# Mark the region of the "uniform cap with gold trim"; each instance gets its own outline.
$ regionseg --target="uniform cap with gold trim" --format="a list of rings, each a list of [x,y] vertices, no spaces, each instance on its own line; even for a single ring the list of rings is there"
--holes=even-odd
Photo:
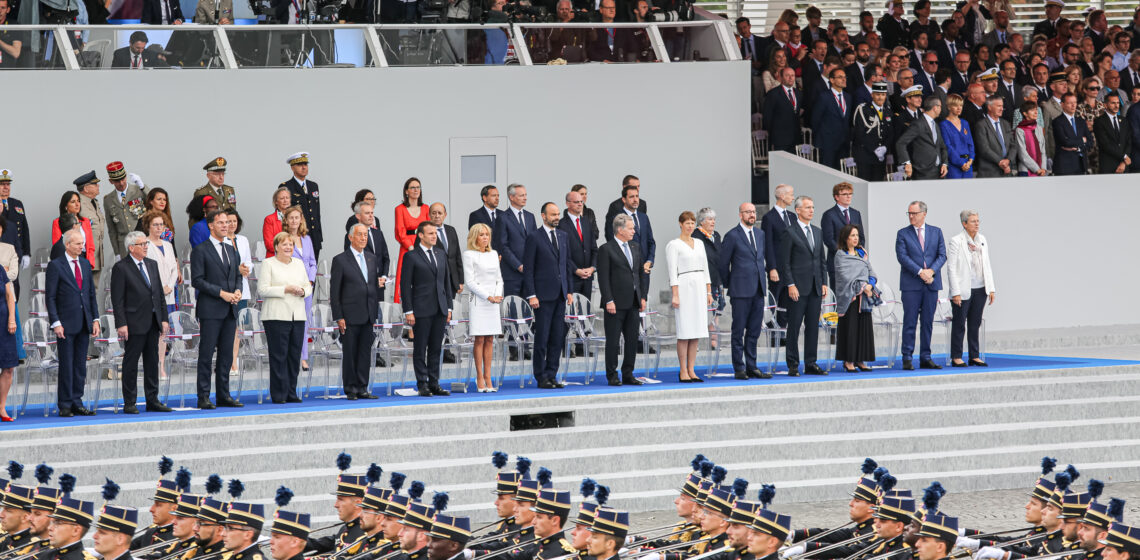
[[[5,508],[11,508],[20,510],[29,511],[34,500],[35,488],[21,485],[9,484],[0,502]]]
[[[300,539],[308,539],[311,529],[310,518],[310,514],[292,512],[278,509],[275,514],[273,524],[271,528],[271,533],[281,534],[296,537]]]
[[[791,516],[780,514],[767,509],[761,509],[757,511],[753,521],[750,525],[752,529],[778,538],[781,542],[786,540],[791,531]]]
[[[914,498],[884,496],[872,515],[877,518],[906,523],[911,521],[916,510],[916,504]]]
[[[410,498],[409,497],[393,493],[388,499],[386,504],[385,513],[387,516],[402,520],[405,516],[407,512],[407,507],[410,502]]]
[[[1106,539],[1098,541],[1101,544],[1117,549],[1128,552],[1132,555],[1140,554],[1140,527],[1129,526],[1118,522],[1113,522],[1109,530]]]
[[[287,162],[289,165],[308,164],[309,162],[309,152],[297,152],[287,157]]]
[[[858,482],[856,488],[850,495],[855,498],[875,505],[878,501],[879,497],[878,492],[879,485],[873,478],[863,477]]]
[[[1111,498],[1107,504],[1096,501],[1090,503],[1081,522],[1098,528],[1102,530],[1108,530],[1113,523],[1118,523],[1123,521],[1123,517],[1125,501],[1118,498]]]
[[[224,157],[219,156],[211,160],[206,164],[202,167],[206,171],[226,171],[227,161]]]
[[[534,512],[558,516],[565,522],[570,512],[571,502],[570,492],[551,489],[544,489],[539,492],[538,499],[533,507],[531,508]]]
[[[180,495],[175,482],[176,481],[163,479],[158,481],[153,501],[176,504]]]
[[[80,525],[89,528],[94,519],[94,502],[88,501],[77,500],[68,496],[63,496],[49,517],[55,519]]]
[[[222,502],[207,496],[202,499],[198,515],[199,519],[208,523],[217,524],[221,524],[225,523],[226,517],[225,506]]]
[[[265,521],[264,510],[264,505],[238,502],[232,502],[223,524],[228,526],[233,525],[245,527],[252,529],[258,532],[262,530]]]
[[[730,516],[732,508],[732,494],[730,489],[726,487],[714,485],[708,492],[708,497],[702,506],[708,509],[723,515],[726,519]]]
[[[184,493],[179,496],[177,504],[171,514],[178,517],[197,518],[201,510],[202,497],[197,495]]]
[[[609,535],[614,537],[620,541],[625,539],[629,530],[629,512],[603,507],[597,510],[594,522],[590,529],[593,532]]]
[[[435,514],[435,510],[430,506],[421,502],[408,502],[406,513],[400,523],[410,527],[426,531],[430,531],[432,526],[432,519]]]
[[[102,508],[96,527],[102,529],[122,533],[129,535],[133,535],[138,526],[138,512],[136,508],[119,506],[107,504]]]
[[[761,507],[760,502],[737,499],[732,506],[727,522],[735,524],[752,524],[755,520],[756,513]]]
[[[0,182],[9,182],[13,181],[12,172],[8,169],[0,169]]]
[[[923,93],[923,88],[920,84],[915,84],[910,87],[903,90],[902,94],[904,98],[916,96],[921,96]]]
[[[384,514],[387,506],[387,501],[393,490],[386,488],[379,488],[370,486],[365,489],[365,494],[362,502],[361,507],[380,514]]]
[[[96,183],[101,182],[93,170],[80,176],[73,181],[73,184],[77,187],[82,187],[88,184]]]
[[[470,520],[466,517],[455,517],[443,514],[437,514],[430,528],[429,536],[433,538],[439,538],[453,541],[465,545],[471,538]]]
[[[925,536],[943,540],[954,541],[958,538],[958,518],[951,517],[936,513],[928,513],[925,518],[918,533],[920,537]]]
[[[997,80],[999,77],[999,73],[997,67],[992,67],[982,72],[977,76],[978,80],[983,81]]]
[[[107,164],[106,169],[110,180],[117,180],[125,178],[127,174],[124,164],[120,161],[115,161]]]
[[[525,479],[519,481],[519,486],[515,497],[515,501],[526,502],[538,502],[539,482],[533,479]]]
[[[36,488],[36,493],[30,509],[36,509],[49,511],[54,511],[60,499],[61,492],[58,488],[46,487],[40,487]]]

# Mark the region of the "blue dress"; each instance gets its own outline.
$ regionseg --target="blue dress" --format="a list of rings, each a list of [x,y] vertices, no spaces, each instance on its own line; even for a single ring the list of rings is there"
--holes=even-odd
[[[17,339],[15,334],[9,334],[7,327],[7,319],[8,313],[6,297],[0,296],[0,318],[4,318],[1,322],[3,326],[0,330],[0,369],[14,368],[18,366],[19,359],[17,353]],[[6,287],[9,281],[6,271],[0,266],[0,294],[6,293]]]
[[[948,157],[948,165],[947,178],[951,179],[958,178],[974,178],[973,164],[968,171],[963,172],[960,167],[971,159],[975,159],[975,150],[969,125],[966,120],[960,119],[961,128],[960,132],[952,123],[944,119],[939,124],[940,134],[947,147]]]
[[[192,248],[205,241],[210,238],[210,231],[205,219],[203,219],[193,225],[189,233],[189,237],[190,245]]]

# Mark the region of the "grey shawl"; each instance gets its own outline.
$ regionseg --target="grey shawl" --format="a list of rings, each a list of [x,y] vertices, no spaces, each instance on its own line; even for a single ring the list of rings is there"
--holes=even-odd
[[[863,288],[875,274],[869,262],[869,258],[860,257],[857,253],[851,254],[845,251],[836,251],[835,256],[835,291],[836,311],[840,317],[846,313],[851,302],[859,295]]]

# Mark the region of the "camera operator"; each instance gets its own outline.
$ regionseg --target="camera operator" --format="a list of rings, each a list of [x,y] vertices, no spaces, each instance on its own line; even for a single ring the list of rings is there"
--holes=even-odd
[[[585,49],[589,35],[588,30],[577,27],[551,28],[549,39],[550,59],[562,58],[569,63],[578,63],[586,61],[586,53]],[[556,7],[556,14],[558,23],[571,23],[577,21],[586,21],[588,14],[580,12],[576,13],[573,8],[572,0],[558,0]]]
[[[692,2],[688,0],[656,0],[656,5],[649,16],[650,21],[664,22],[675,21],[688,21],[692,19],[693,11]],[[680,60],[686,50],[684,28],[680,27],[661,27],[659,30],[668,55],[674,61]]]
[[[629,34],[628,44],[629,54],[633,56],[633,61],[642,62],[652,62],[656,60],[656,56],[651,44],[649,33],[647,28],[633,28],[627,30]],[[648,0],[636,0],[633,14],[636,22],[640,23],[644,23],[652,21],[652,17],[650,14],[650,5]]]

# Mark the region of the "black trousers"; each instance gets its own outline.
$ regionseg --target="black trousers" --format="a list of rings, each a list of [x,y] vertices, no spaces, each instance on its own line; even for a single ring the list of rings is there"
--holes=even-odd
[[[534,323],[533,374],[537,382],[552,381],[556,379],[565,342],[565,300],[561,299],[546,301],[540,301],[539,307],[534,310]]]
[[[67,334],[65,339],[57,339],[57,349],[59,364],[57,395],[57,403],[60,410],[70,409],[84,406],[82,402],[85,389],[87,352],[90,330],[88,325],[84,325],[81,331],[73,334]]]
[[[150,328],[142,332],[133,332],[128,329],[128,337],[124,345],[124,350],[122,368],[122,390],[125,406],[135,404],[137,400],[137,391],[138,363],[141,354],[143,362],[143,372],[144,394],[147,404],[158,403],[159,380],[158,357],[158,341],[161,331],[161,325],[152,317]]]
[[[590,278],[582,279],[575,276],[571,279],[571,288],[573,292],[585,295],[588,300],[592,294],[593,275]]]
[[[816,364],[819,329],[820,308],[822,296],[817,292],[808,295],[804,289],[800,294],[798,301],[791,301],[789,296],[786,355],[786,362],[789,368],[789,372],[800,363],[799,350],[797,345],[801,326],[804,326],[804,361],[806,365]]]
[[[374,339],[374,325],[370,322],[358,324],[347,324],[345,331],[340,338],[342,346],[342,381],[345,393],[350,394],[369,392],[370,388],[369,377],[372,365],[371,356],[371,349]]]
[[[445,326],[447,319],[446,314],[438,314],[428,315],[416,315],[413,327],[414,338],[413,349],[413,364],[418,388],[439,386],[440,372],[440,357]]]
[[[305,338],[305,321],[263,320],[269,355],[269,389],[271,400],[276,402],[283,401],[290,396],[298,396],[296,391],[300,367],[301,352]]]
[[[605,311],[603,305],[605,338],[605,356],[606,376],[609,381],[619,380],[618,371],[618,359],[620,338],[624,336],[624,357],[622,362],[620,379],[627,379],[632,378],[636,356],[640,322],[640,316],[639,301],[627,309],[618,308],[614,314]]]
[[[233,357],[234,338],[236,334],[236,317],[230,316],[224,319],[200,319],[200,327],[199,350],[197,368],[197,386],[198,400],[204,402],[208,400],[210,393],[211,361],[216,350],[217,354],[213,375],[214,375],[216,398],[220,400],[230,399],[229,378]]]
[[[969,359],[980,359],[979,331],[988,297],[984,287],[972,289],[968,300],[963,299],[960,306],[951,305],[952,313],[951,345],[950,358],[962,358],[962,339],[965,332],[968,343]]]

